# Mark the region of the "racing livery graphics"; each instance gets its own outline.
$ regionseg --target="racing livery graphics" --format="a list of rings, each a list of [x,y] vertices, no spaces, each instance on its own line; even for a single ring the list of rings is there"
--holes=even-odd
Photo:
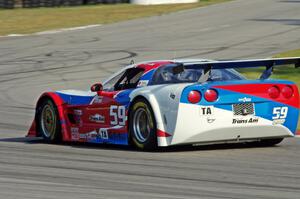
[[[269,79],[275,66],[294,64],[297,69],[300,63],[300,58],[280,58],[278,59],[266,59],[227,61],[195,60],[153,61],[130,65],[114,75],[102,84],[98,82],[92,86],[90,91],[69,90],[43,93],[37,102],[35,118],[28,133],[28,137],[43,137],[46,141],[55,142],[60,140],[67,141],[115,144],[126,145],[133,145],[141,149],[151,150],[160,147],[175,145],[244,142],[266,145],[273,145],[281,142],[283,138],[295,136],[299,114],[299,94],[297,86],[291,81]],[[252,67],[267,67],[258,80],[248,80],[234,69]]]

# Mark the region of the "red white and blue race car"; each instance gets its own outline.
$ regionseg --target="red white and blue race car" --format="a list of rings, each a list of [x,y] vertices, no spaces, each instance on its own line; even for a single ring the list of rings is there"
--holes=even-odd
[[[300,58],[280,58],[271,59],[224,61],[196,60],[154,61],[130,65],[114,75],[102,84],[98,82],[92,86],[90,91],[69,90],[43,93],[37,102],[35,118],[28,134],[29,137],[43,137],[47,142],[70,141],[127,145],[131,144],[141,149],[151,150],[160,147],[188,144],[205,144],[239,142],[254,143],[264,145],[274,145],[282,141],[286,137],[291,137],[295,135],[299,113],[299,94],[297,86],[293,82],[282,80],[268,80],[274,67],[293,64],[296,68],[300,66]],[[266,67],[259,80],[248,80],[234,69],[241,68],[262,67]]]

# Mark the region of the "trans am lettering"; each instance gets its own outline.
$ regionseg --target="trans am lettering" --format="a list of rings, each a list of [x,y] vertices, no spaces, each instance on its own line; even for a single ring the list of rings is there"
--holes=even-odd
[[[232,124],[243,124],[254,123],[258,123],[259,119],[257,118],[252,118],[248,119],[233,119]]]

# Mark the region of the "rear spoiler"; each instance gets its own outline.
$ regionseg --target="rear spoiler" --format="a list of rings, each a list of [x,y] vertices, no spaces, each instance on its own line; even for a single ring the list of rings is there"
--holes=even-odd
[[[210,74],[212,69],[222,69],[237,68],[241,68],[262,67],[266,67],[265,71],[264,71],[260,77],[260,79],[268,79],[272,74],[273,69],[275,66],[286,65],[294,65],[296,69],[297,68],[300,67],[300,57],[290,57],[288,58],[277,58],[263,59],[241,60],[218,61],[199,62],[185,63],[179,63],[181,66],[182,64],[186,67],[200,67],[204,69],[204,72],[198,81],[200,82],[204,82],[208,80]]]

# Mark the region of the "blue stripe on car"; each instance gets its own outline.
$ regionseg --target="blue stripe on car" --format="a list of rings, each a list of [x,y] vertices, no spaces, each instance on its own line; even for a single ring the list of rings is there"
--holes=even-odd
[[[66,94],[59,92],[55,92],[56,94],[60,96],[65,103],[67,103],[71,105],[85,105],[90,103],[94,97],[95,96],[81,96]]]

